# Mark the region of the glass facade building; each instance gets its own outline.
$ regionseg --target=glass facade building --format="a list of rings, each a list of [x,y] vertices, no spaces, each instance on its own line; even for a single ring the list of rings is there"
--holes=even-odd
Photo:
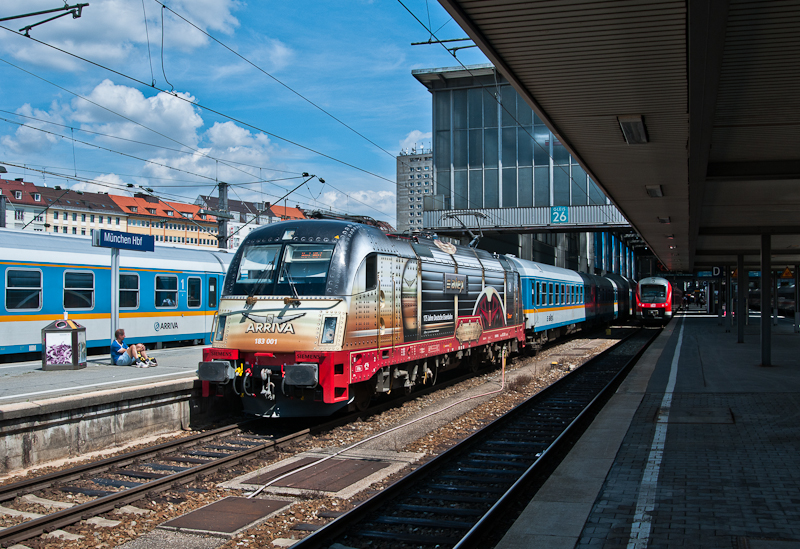
[[[603,253],[616,254],[611,233],[597,240],[593,235],[577,230],[578,226],[591,230],[601,224],[629,232],[630,226],[597,185],[507,81],[490,65],[414,70],[411,74],[429,90],[432,96],[433,166],[433,195],[425,200],[425,210],[431,213],[424,228],[444,234],[458,234],[460,223],[440,214],[445,210],[454,210],[474,228],[478,225],[495,235],[492,244],[495,250],[568,268],[592,272],[614,270],[607,267],[626,265],[621,257],[612,260]],[[569,208],[569,223],[560,227],[550,222],[554,208]],[[571,223],[573,228],[564,232],[557,230]]]
[[[435,191],[452,209],[536,207],[607,204],[607,198],[511,86],[495,73],[492,66],[480,66],[470,71],[473,75],[461,82],[455,79],[444,89],[432,89],[435,179]],[[486,81],[475,87],[483,72]]]

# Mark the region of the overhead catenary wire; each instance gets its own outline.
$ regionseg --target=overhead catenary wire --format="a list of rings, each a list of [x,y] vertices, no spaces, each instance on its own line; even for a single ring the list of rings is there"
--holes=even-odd
[[[230,165],[238,165],[278,172],[281,173],[298,173],[280,169],[256,166],[251,164],[229,160],[221,160],[209,155],[205,154],[198,150],[184,150],[127,138],[90,130],[83,128],[78,128],[44,119],[0,109],[0,113],[5,113],[10,115],[28,119],[85,133],[98,136],[105,137],[130,143],[142,145],[158,149],[190,155],[200,155],[212,160],[222,161],[225,166],[234,167]],[[14,124],[23,125],[18,122],[4,118],[0,118],[2,120]],[[255,177],[255,175],[243,170],[238,170],[247,175]],[[36,126],[26,126],[31,129],[38,130]]]
[[[174,92],[174,87],[169,92],[159,88],[153,84],[149,86],[161,92],[166,93],[174,97],[210,111],[251,128],[265,134],[287,142],[291,144],[310,151],[339,163],[340,163],[368,174],[385,180],[397,186],[398,182],[384,177],[364,169],[321,152],[304,146],[300,144],[264,130],[235,118],[226,115],[216,110],[205,107],[198,102],[189,100]],[[123,77],[143,85],[148,85],[137,78],[125,74],[100,64],[77,55],[42,41],[32,38],[31,39],[41,44],[76,58]],[[337,118],[320,107],[317,107],[321,110],[356,133],[360,135],[385,152],[394,158],[395,156],[390,153],[361,134]],[[391,213],[382,211],[354,198],[355,201],[374,210],[382,215],[385,215],[391,218],[397,217]],[[168,9],[179,17],[187,21],[188,23],[197,28],[194,24],[190,22],[169,8],[168,8],[162,4],[162,35],[163,33],[163,9]],[[0,60],[21,70],[38,78],[40,77],[22,69],[13,64],[1,59]],[[188,146],[164,135],[159,132],[154,132],[174,141],[182,146]],[[115,112],[87,99],[86,100],[93,104],[111,112]],[[231,51],[233,51],[210,35],[208,36],[213,39]],[[6,27],[0,26],[0,28],[3,28],[8,31],[14,33],[14,31]],[[301,97],[304,97],[287,86],[286,87]],[[336,190],[349,198],[348,193],[342,193],[344,192]],[[122,117],[134,123],[136,122],[126,117]],[[79,97],[78,94],[64,90]],[[52,83],[50,83],[62,89],[65,89]],[[316,106],[313,102],[306,100],[310,103]],[[266,74],[268,74],[271,78],[272,76],[262,70]],[[251,63],[254,66],[258,68],[256,65]],[[42,79],[42,80],[46,81],[48,80]],[[281,82],[276,79],[276,81]],[[142,127],[147,127],[142,125]]]
[[[162,4],[161,15],[161,59],[162,73],[166,82],[171,88],[170,93],[174,91],[174,87],[169,81],[166,75],[164,61],[164,7]],[[152,85],[152,87],[155,87],[155,80]]]
[[[0,61],[29,75],[97,107],[149,131],[179,145],[188,149],[201,156],[214,160],[221,161],[209,155],[201,150],[181,142],[167,135],[104,106],[86,97],[72,91],[4,59],[0,58]],[[248,175],[252,176],[254,175],[235,167],[231,165],[225,160],[221,160],[223,164]],[[270,168],[274,171],[281,171]],[[296,172],[286,172],[289,173],[298,173]],[[0,28],[7,28],[1,26]]]
[[[132,155],[83,141],[74,139],[74,134],[70,138],[73,143],[73,150],[75,141],[86,145],[133,158],[148,163],[152,163],[166,167],[199,177],[214,180],[216,186],[216,178],[213,178],[185,170],[158,163],[147,159],[143,159]],[[177,152],[183,154],[194,154],[187,151],[154,145],[143,142],[128,139],[83,129],[77,128],[78,130],[86,133],[108,137],[124,141],[151,146]],[[38,131],[60,137],[67,138],[66,136],[40,128],[4,118],[0,118],[0,120],[33,130]],[[283,190],[286,189],[273,182],[278,181],[296,179],[296,177],[291,178],[286,178],[248,182],[233,183],[228,185],[240,185],[257,184],[267,182]],[[53,122],[46,120],[24,115],[17,115],[14,113],[9,113],[18,116],[70,129],[72,133],[76,128],[66,125]],[[365,203],[359,201],[360,203],[386,216],[386,213]],[[262,192],[260,194],[270,197],[278,196],[271,194]],[[331,208],[332,204],[324,202],[322,203]],[[317,198],[309,197],[311,200],[316,202]],[[77,177],[77,170],[75,165],[75,174]],[[159,187],[159,185],[150,185],[152,186]],[[1,112],[9,112],[7,111],[0,111]]]
[[[271,79],[328,116],[340,124],[393,158],[397,157],[379,145],[319,105],[303,95],[261,67],[234,50],[211,34],[163,3],[159,0],[153,0],[158,4],[162,6],[162,10],[166,9],[221,46]]]
[[[236,117],[229,115],[176,92],[149,85],[137,78],[121,72],[58,47],[39,40],[33,37],[27,38],[54,50],[102,69],[143,86],[149,87],[169,95],[174,98],[212,113],[294,146],[358,171],[396,185],[396,182],[381,175],[305,145],[269,131]],[[22,37],[21,34],[7,27],[0,25],[0,28]]]
[[[101,180],[94,179],[90,179],[49,170],[45,167],[38,169],[27,164],[16,163],[12,161],[3,160],[2,164],[11,167],[33,171],[45,175],[79,183],[83,183],[95,185],[126,193],[130,192],[132,188],[137,187],[132,184],[116,184]],[[161,191],[159,197],[171,197],[170,199],[177,202],[186,202],[187,196]],[[260,195],[265,196],[273,200],[278,196],[261,191],[254,191]],[[319,207],[308,202],[297,200],[297,204],[310,207]],[[325,202],[321,203],[332,212],[337,212],[332,204]],[[257,181],[237,184],[229,184],[229,187],[233,185],[240,186],[261,183]],[[207,186],[212,190],[216,188],[218,184],[214,183]],[[301,175],[293,178],[284,178],[284,180],[298,179]],[[163,186],[157,185],[151,185],[150,187],[160,188]]]
[[[73,150],[75,141],[85,145],[132,158],[147,163],[153,164],[182,172],[202,178],[215,181],[215,187],[218,179],[199,174],[146,159],[84,141],[74,139],[74,134],[69,138],[73,143]],[[63,138],[67,138],[66,136],[37,127],[0,117],[0,120],[41,132]],[[381,214],[386,215],[386,213],[360,200],[352,198],[357,202]],[[238,185],[254,184],[268,182],[284,190],[286,190],[272,182],[274,180],[266,180],[262,181],[258,181],[238,183]],[[332,186],[333,189],[345,196],[347,194],[337,188]],[[72,127],[54,123],[56,125],[75,130]],[[271,195],[262,191],[261,194],[268,196],[278,196],[276,195]],[[312,201],[316,202],[319,197],[319,194],[317,198],[309,197]],[[330,208],[332,205],[326,202],[322,203]],[[190,154],[185,151],[176,151],[181,153]],[[283,178],[283,180],[296,179],[296,178]],[[75,166],[75,175],[77,178],[77,169]],[[97,132],[86,131],[92,133],[97,134]],[[126,139],[120,138],[126,141],[131,141]],[[42,120],[44,123],[49,121]]]
[[[377,177],[391,183],[395,186],[399,186],[398,182],[321,152],[305,146],[262,129],[236,118],[227,115],[184,97],[174,91],[171,83],[172,90],[167,91],[152,84],[149,87],[168,94],[174,97],[224,117],[275,138],[304,149],[372,176]],[[371,143],[390,156],[395,159],[397,157],[342,121],[303,96],[233,50],[183,17],[175,11],[156,0],[162,7],[162,35],[163,33],[163,10],[167,9],[227,49],[243,59],[278,82],[297,95],[310,103],[332,118]],[[115,70],[42,41],[32,38],[31,39],[41,44],[128,79],[143,85],[148,85],[139,79]],[[395,218],[394,214],[374,208],[367,204],[354,199],[358,202],[369,207],[383,215]],[[14,33],[12,29],[1,26],[0,27],[8,31]],[[183,146],[187,145],[179,143]]]
[[[271,79],[337,122],[366,141],[385,153],[394,159],[398,157],[333,114],[299,92],[229,46],[211,34],[159,0],[153,0],[158,4],[162,6],[162,10],[166,9],[209,38]],[[400,161],[407,166],[410,165],[404,160]],[[395,186],[399,186],[398,182],[394,181]],[[384,212],[380,212],[386,215],[391,215]]]
[[[147,23],[147,18],[145,6],[145,0],[142,0],[142,4],[144,17],[144,23],[146,34],[147,45],[148,57],[151,75],[152,83],[154,86],[156,81],[154,75],[151,52],[149,37],[149,31]]]
[[[187,217],[181,212],[175,208],[166,200],[140,185],[139,187],[150,195],[157,199],[171,210],[180,213],[178,219],[188,221],[195,225],[202,230],[198,231],[208,234],[215,234],[198,223],[194,219]],[[76,177],[74,178],[67,176],[70,179],[83,183],[92,184],[112,189],[128,192],[133,185],[129,184],[122,185],[93,180],[88,180]],[[59,177],[65,177],[64,175],[31,168],[28,167],[27,169]],[[17,165],[5,161],[4,165],[20,168],[24,167]],[[82,194],[84,191],[73,191]],[[68,193],[72,189],[67,189]],[[42,211],[46,211],[51,206]]]

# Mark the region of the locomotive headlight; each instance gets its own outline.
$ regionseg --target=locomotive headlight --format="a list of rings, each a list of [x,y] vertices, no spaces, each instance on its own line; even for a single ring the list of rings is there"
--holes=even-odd
[[[337,321],[337,317],[325,317],[320,344],[330,344],[334,343],[336,331]]]
[[[214,341],[219,341],[223,340],[224,333],[227,316],[218,316],[216,319],[216,328],[214,336]]]

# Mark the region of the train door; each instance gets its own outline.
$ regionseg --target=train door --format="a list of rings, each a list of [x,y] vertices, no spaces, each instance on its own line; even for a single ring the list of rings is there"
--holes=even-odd
[[[218,307],[218,299],[217,286],[218,280],[216,275],[209,275],[207,279],[207,295],[206,306],[208,311],[212,312],[216,312]],[[207,340],[206,343],[210,343],[210,333],[214,316],[215,315],[207,314],[204,317],[204,332]]]

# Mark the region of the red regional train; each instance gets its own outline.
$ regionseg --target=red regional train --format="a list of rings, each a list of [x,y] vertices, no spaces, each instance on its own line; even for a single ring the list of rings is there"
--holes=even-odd
[[[637,319],[645,322],[652,321],[666,323],[672,318],[674,313],[682,306],[683,292],[672,283],[662,277],[648,277],[638,281],[636,293],[635,314]]]

